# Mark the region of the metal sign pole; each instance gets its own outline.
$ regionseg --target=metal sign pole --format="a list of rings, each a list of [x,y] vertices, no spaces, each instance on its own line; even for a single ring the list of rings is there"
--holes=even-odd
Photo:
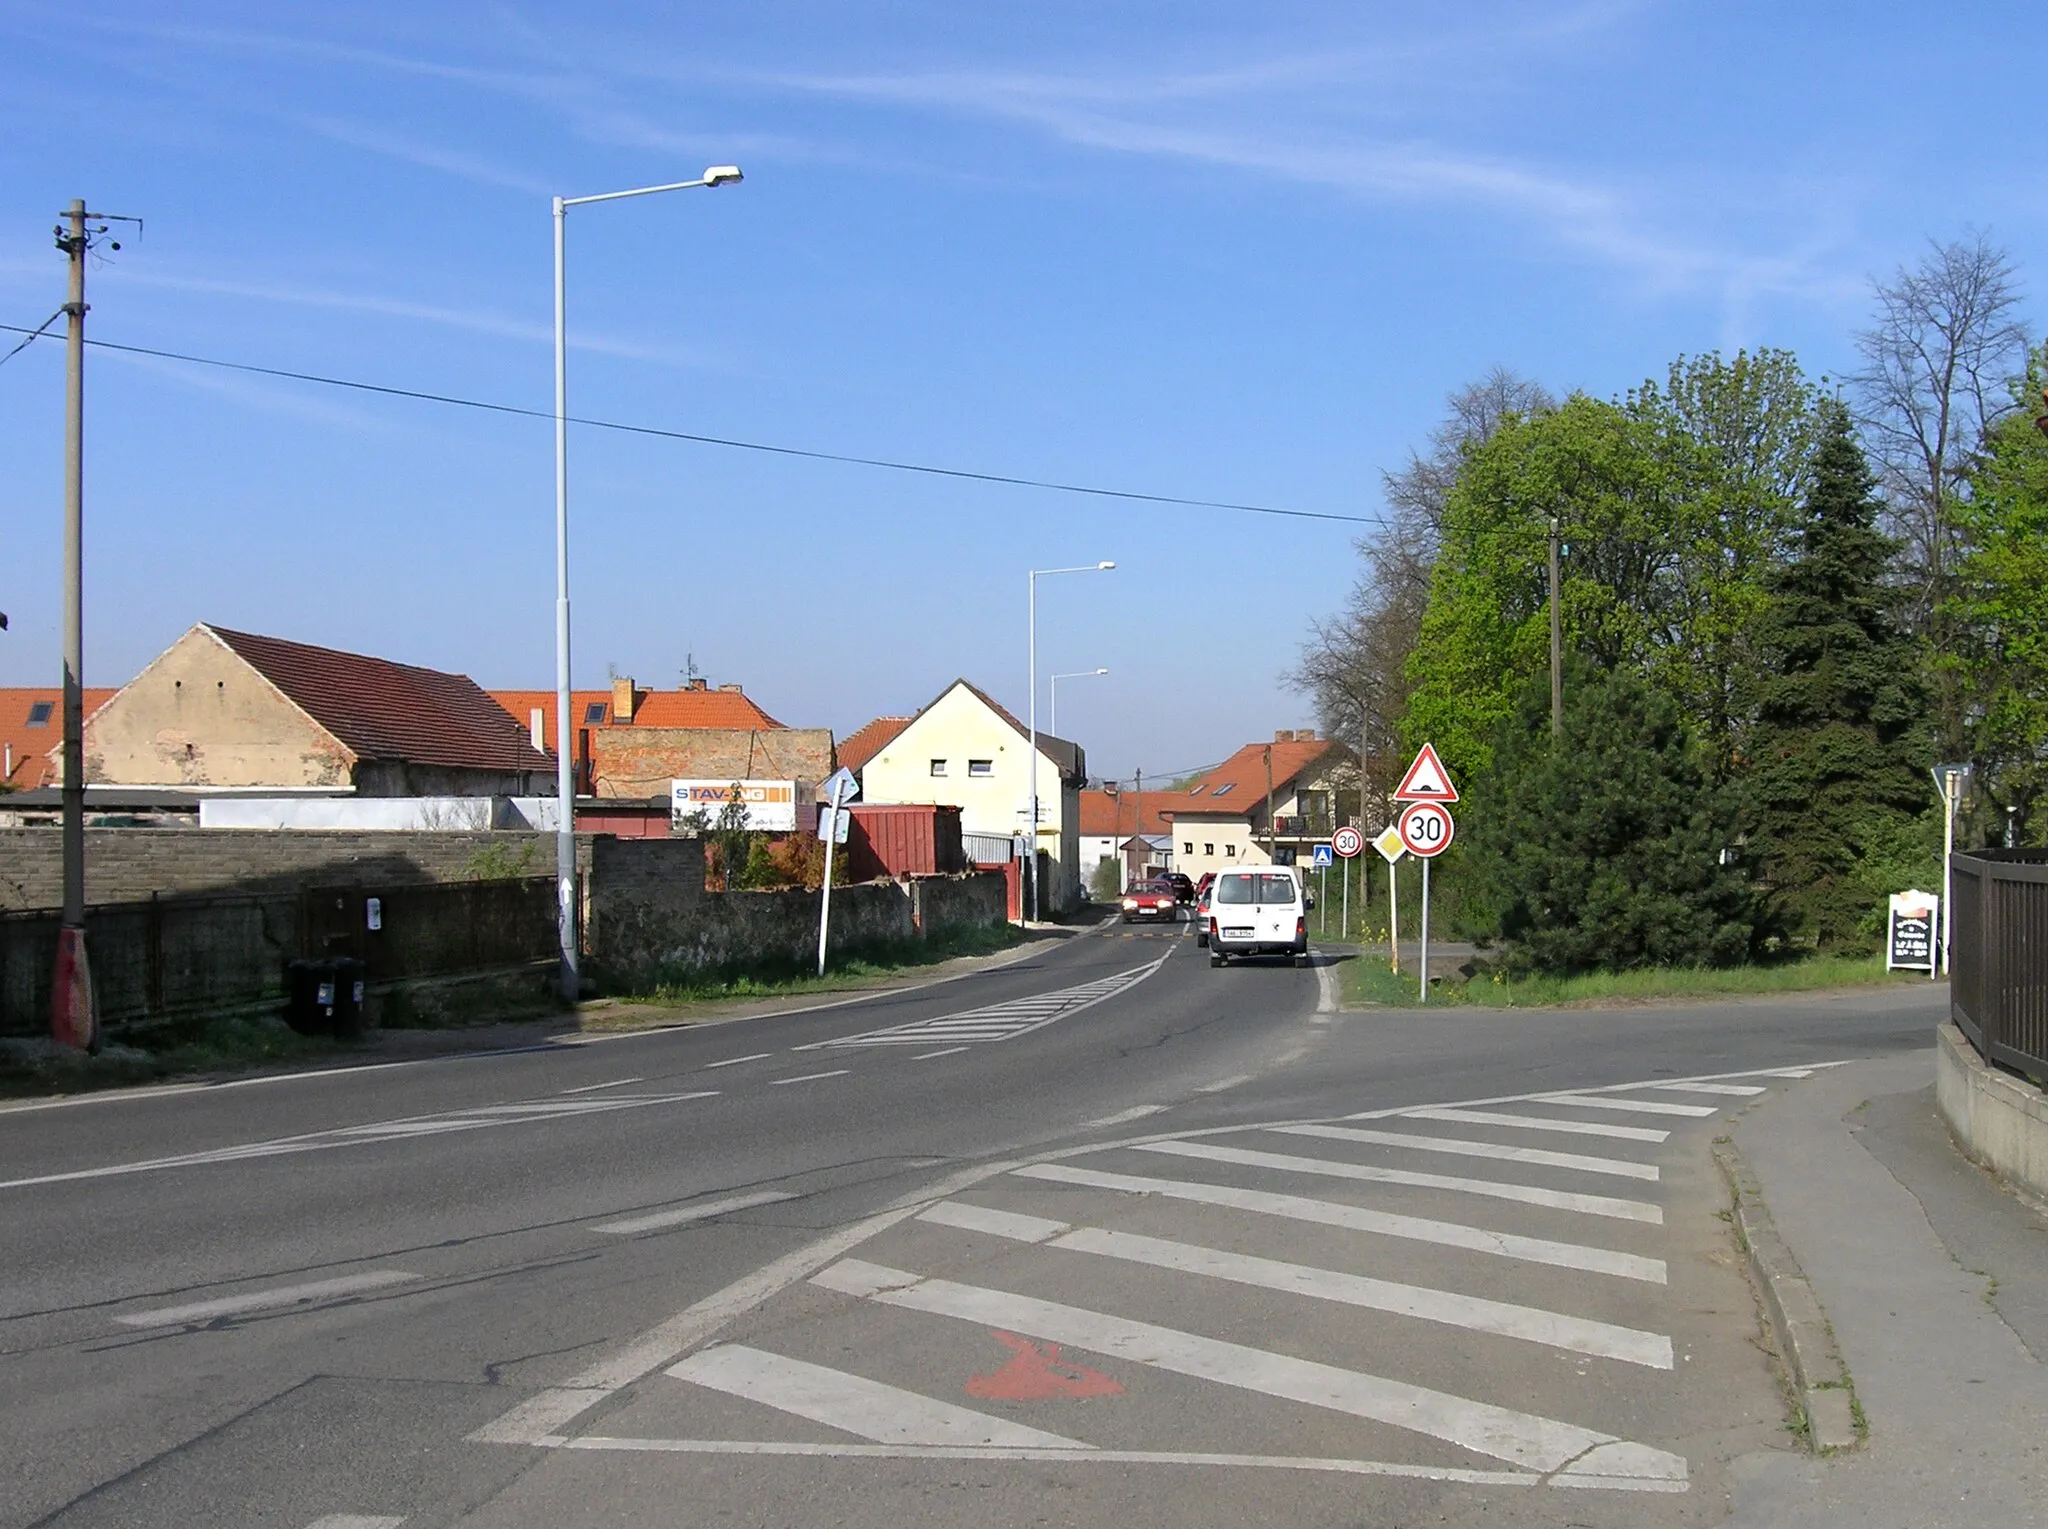
[[[1319,937],[1327,937],[1327,864],[1318,866],[1319,878]]]
[[[1429,886],[1430,874],[1430,858],[1424,857],[1422,867],[1422,896],[1420,930],[1420,955],[1419,959],[1420,977],[1420,1002],[1427,1005],[1429,973],[1429,925],[1430,903]]]
[[[1398,940],[1398,886],[1396,861],[1388,860],[1387,865],[1389,877],[1389,887],[1391,972],[1397,976],[1400,972]]]
[[[1351,862],[1347,860],[1343,868],[1342,877],[1343,910],[1340,926],[1340,938],[1348,940],[1350,933],[1349,891]]]

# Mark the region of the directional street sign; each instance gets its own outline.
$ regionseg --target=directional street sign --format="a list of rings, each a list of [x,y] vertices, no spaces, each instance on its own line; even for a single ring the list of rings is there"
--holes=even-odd
[[[1431,743],[1425,742],[1394,794],[1396,800],[1453,803],[1460,799]]]
[[[851,771],[842,766],[820,786],[820,793],[824,801],[834,806],[842,806],[857,799],[861,793],[858,781]]]
[[[1332,837],[1331,848],[1337,857],[1349,859],[1359,854],[1364,846],[1364,837],[1357,828],[1347,825],[1336,830]]]
[[[1376,836],[1372,842],[1374,847],[1390,865],[1399,860],[1406,851],[1399,828],[1389,825]]]
[[[1318,844],[1313,847],[1312,864],[1317,867],[1326,867],[1332,864],[1334,859],[1332,846],[1327,844]]]
[[[1452,817],[1447,809],[1435,802],[1425,801],[1405,805],[1399,820],[1399,835],[1404,846],[1411,852],[1426,859],[1441,853],[1453,840],[1455,829]]]

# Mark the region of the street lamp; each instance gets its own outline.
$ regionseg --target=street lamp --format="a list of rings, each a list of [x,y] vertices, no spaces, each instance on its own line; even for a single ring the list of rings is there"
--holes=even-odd
[[[1973,770],[1969,763],[1939,763],[1932,767],[1931,773],[1944,804],[1943,889],[1941,907],[1940,966],[1945,972],[1950,969],[1952,929],[1953,858],[1955,822],[1964,788]]]
[[[565,211],[570,207],[680,190],[739,183],[744,178],[738,165],[708,167],[699,179],[574,198],[553,197],[554,261],[554,325],[556,554],[557,782],[558,808],[557,846],[558,924],[561,993],[566,1001],[575,1002],[580,995],[576,930],[574,810],[568,561],[568,532],[565,274]]]
[[[1105,666],[1088,671],[1079,671],[1050,675],[1050,687],[1051,702],[1049,722],[1049,732],[1055,737],[1059,736],[1057,724],[1057,685],[1060,680],[1081,677],[1091,677],[1107,675],[1110,671]]]
[[[1027,759],[1029,794],[1027,837],[1027,873],[1030,883],[1030,918],[1033,923],[1040,919],[1040,902],[1037,869],[1038,847],[1038,758],[1036,718],[1036,581],[1038,577],[1114,570],[1114,561],[1104,560],[1096,564],[1045,570],[1030,570],[1028,576],[1029,602],[1028,638],[1029,656],[1029,751]]]

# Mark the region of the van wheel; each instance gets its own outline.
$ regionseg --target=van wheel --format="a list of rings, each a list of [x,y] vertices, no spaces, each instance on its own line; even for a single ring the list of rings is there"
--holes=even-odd
[[[1298,969],[1308,968],[1311,964],[1310,956],[1306,951],[1295,953],[1292,958],[1292,964]]]
[[[1209,963],[1212,968],[1219,968],[1224,966],[1226,958],[1221,951],[1212,947],[1210,952]]]

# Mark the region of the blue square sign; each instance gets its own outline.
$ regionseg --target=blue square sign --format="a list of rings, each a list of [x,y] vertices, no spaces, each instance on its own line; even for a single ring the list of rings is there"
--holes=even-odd
[[[1332,846],[1328,844],[1318,844],[1313,847],[1313,865],[1319,867],[1325,867],[1333,864],[1334,858]]]

